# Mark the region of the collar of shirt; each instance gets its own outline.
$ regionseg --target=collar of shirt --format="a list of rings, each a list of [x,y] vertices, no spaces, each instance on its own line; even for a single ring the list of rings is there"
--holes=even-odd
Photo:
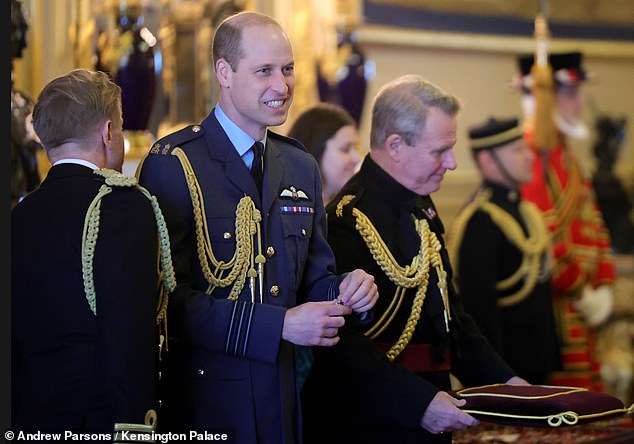
[[[68,158],[66,159],[62,159],[55,162],[52,166],[56,166],[62,164],[77,164],[85,166],[94,170],[99,168],[99,167],[91,162],[82,159],[72,158]]]
[[[237,152],[244,162],[247,168],[251,169],[254,155],[250,149],[254,143],[255,140],[231,120],[224,112],[219,104],[217,104],[214,110],[214,115],[225,132]],[[266,148],[266,131],[263,139],[259,141],[264,145],[263,154]]]

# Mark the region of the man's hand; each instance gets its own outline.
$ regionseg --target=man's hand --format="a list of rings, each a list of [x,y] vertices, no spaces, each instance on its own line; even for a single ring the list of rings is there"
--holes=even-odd
[[[444,391],[439,391],[435,396],[427,408],[420,423],[421,427],[433,434],[456,431],[464,429],[468,427],[478,425],[480,422],[470,415],[462,411],[457,407],[462,406],[467,402],[464,399],[460,400],[454,398]]]
[[[302,304],[287,310],[285,315],[282,334],[282,338],[297,345],[318,346],[334,346],[339,340],[338,334],[338,329],[344,325],[345,321],[343,316],[351,314],[352,309],[343,305],[338,304],[333,301],[325,301],[323,302],[310,302]]]
[[[339,295],[338,300],[344,305],[349,307],[356,312],[361,313],[370,310],[375,304],[378,299],[378,290],[373,276],[360,269],[356,269],[346,275],[340,284],[339,289]]]

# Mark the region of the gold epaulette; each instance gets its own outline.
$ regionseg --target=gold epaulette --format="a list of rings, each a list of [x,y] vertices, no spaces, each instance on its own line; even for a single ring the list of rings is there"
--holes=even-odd
[[[350,204],[350,202],[354,200],[356,196],[354,195],[348,194],[350,195],[344,195],[337,204],[336,209],[336,216],[340,218],[341,217],[343,216],[343,210],[346,205]]]

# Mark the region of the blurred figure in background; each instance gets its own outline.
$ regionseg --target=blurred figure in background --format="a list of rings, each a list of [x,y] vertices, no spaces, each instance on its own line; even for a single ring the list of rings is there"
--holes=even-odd
[[[462,296],[465,309],[474,319],[493,347],[518,374],[533,384],[548,384],[551,372],[559,370],[560,360],[553,311],[550,281],[550,239],[541,214],[536,206],[521,199],[519,187],[531,179],[534,153],[522,138],[522,128],[517,118],[492,118],[469,129],[471,152],[483,181],[460,212],[452,225],[448,238],[448,249],[455,273],[454,280]]]
[[[319,164],[322,182],[322,195],[325,206],[329,203],[349,179],[353,176],[360,161],[359,136],[355,120],[344,108],[334,104],[323,102],[306,109],[299,115],[290,129],[288,136],[301,142]],[[300,388],[313,362],[312,348],[307,346],[298,346],[296,355],[297,377]]]
[[[361,159],[359,144],[359,137],[356,122],[349,113],[338,105],[327,103],[320,103],[306,110],[299,115],[289,131],[288,136],[300,141],[317,161],[320,168],[323,188],[322,193],[324,204],[328,203],[354,174]]]
[[[559,332],[561,336],[563,370],[550,382],[555,385],[577,386],[600,391],[602,387],[599,374],[600,369],[595,346],[597,328],[609,318],[613,305],[613,286],[616,276],[610,237],[599,210],[591,184],[584,174],[577,155],[571,147],[572,140],[588,139],[589,131],[583,120],[584,101],[581,89],[588,76],[582,65],[583,56],[582,52],[550,53],[547,61],[552,70],[553,99],[552,109],[537,118],[538,103],[535,89],[534,55],[519,56],[518,86],[522,92],[522,104],[525,115],[524,137],[534,152],[532,180],[520,187],[523,199],[536,204],[542,213],[551,235],[555,262],[552,279]],[[554,119],[553,142],[544,147],[537,139],[552,122],[547,119]],[[548,108],[545,102],[542,109]]]
[[[37,152],[42,148],[38,138],[33,129],[32,120],[32,114],[34,103],[30,97],[15,87],[13,80],[13,60],[22,58],[23,51],[27,45],[26,34],[29,26],[22,4],[19,0],[11,0],[11,75],[11,136],[10,141],[11,163],[11,209],[15,206],[24,196],[35,189],[40,183],[37,160]]]

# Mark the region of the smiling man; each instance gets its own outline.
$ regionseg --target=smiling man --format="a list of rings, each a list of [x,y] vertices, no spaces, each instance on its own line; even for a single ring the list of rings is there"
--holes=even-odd
[[[372,277],[358,269],[343,276],[334,275],[334,256],[325,239],[326,223],[318,164],[298,142],[266,130],[286,121],[294,90],[294,63],[290,42],[278,22],[257,12],[242,12],[228,18],[219,25],[213,41],[213,59],[220,90],[219,103],[200,125],[191,126],[163,138],[152,146],[138,173],[141,182],[158,198],[169,229],[178,287],[169,297],[169,356],[163,374],[159,423],[167,431],[225,431],[235,443],[294,443],[299,441],[300,419],[295,382],[294,345],[332,346],[338,342],[338,329],[344,325],[344,315],[369,311],[379,297]]]

